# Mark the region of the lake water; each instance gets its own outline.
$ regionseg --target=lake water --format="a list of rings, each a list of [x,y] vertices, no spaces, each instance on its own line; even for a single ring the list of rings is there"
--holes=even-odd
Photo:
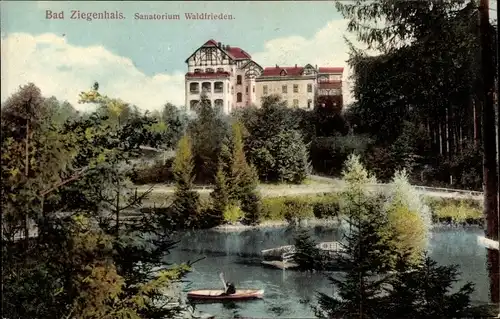
[[[182,235],[179,245],[168,257],[168,262],[181,262],[206,257],[194,265],[194,271],[186,278],[191,282],[185,289],[222,288],[219,272],[224,272],[226,280],[234,282],[236,287],[265,289],[264,299],[260,300],[234,303],[198,304],[196,309],[213,314],[218,318],[315,318],[310,303],[315,301],[317,291],[333,294],[333,288],[323,273],[303,273],[286,270],[261,268],[258,256],[261,250],[294,243],[295,229],[271,228],[268,229],[255,229],[238,232],[220,232],[212,230],[196,231]],[[456,264],[460,266],[462,284],[467,281],[475,283],[475,291],[472,296],[473,301],[489,302],[489,286],[486,265],[486,250],[477,244],[477,235],[483,235],[484,231],[478,228],[443,228],[434,229],[431,235],[429,249],[431,257],[442,265]],[[311,235],[318,241],[333,241],[340,240],[342,235],[340,230],[322,227],[310,228]],[[337,272],[332,276],[339,276]]]

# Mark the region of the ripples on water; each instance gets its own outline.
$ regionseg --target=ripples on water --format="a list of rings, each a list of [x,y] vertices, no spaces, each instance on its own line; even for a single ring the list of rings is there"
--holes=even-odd
[[[181,262],[207,256],[194,265],[194,270],[187,278],[192,282],[189,289],[222,288],[222,283],[219,277],[219,272],[224,272],[226,280],[234,282],[238,288],[248,288],[265,289],[264,300],[233,303],[197,304],[197,309],[216,315],[220,318],[235,318],[242,317],[265,318],[314,318],[310,303],[316,300],[316,291],[335,294],[324,273],[303,273],[264,268],[260,266],[258,256],[261,250],[294,243],[295,229],[285,228],[271,228],[269,229],[255,229],[238,232],[199,231],[186,234],[181,238],[177,249],[168,256],[168,262]],[[486,250],[477,244],[477,236],[484,232],[477,228],[444,228],[434,228],[430,240],[429,251],[432,258],[442,265],[459,264],[462,275],[460,284],[471,280],[475,285],[476,289],[471,299],[487,302],[489,289],[486,265]],[[331,241],[340,240],[342,235],[338,229],[315,227],[309,232],[316,241]],[[330,274],[335,277],[340,276],[339,272]]]

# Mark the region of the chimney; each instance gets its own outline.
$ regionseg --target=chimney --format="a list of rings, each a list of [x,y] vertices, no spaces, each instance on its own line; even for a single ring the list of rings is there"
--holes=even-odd
[[[279,67],[276,63],[276,68],[280,68]]]
[[[315,69],[318,70],[318,66],[316,65],[315,64]]]
[[[219,47],[217,48],[222,48],[222,43],[220,42],[218,42],[217,46]]]
[[[230,45],[227,45],[226,48],[226,50],[229,50],[230,49]]]
[[[297,68],[297,64],[295,64],[295,68]]]

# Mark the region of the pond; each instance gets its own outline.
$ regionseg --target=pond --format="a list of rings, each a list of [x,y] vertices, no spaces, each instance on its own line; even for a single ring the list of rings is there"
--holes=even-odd
[[[189,284],[185,289],[222,288],[219,272],[224,272],[226,280],[234,282],[236,287],[265,289],[264,300],[219,304],[198,304],[196,309],[213,314],[218,318],[315,318],[310,301],[315,302],[316,290],[333,295],[333,288],[325,277],[326,273],[302,273],[288,270],[268,269],[260,266],[259,254],[261,250],[289,244],[293,244],[293,240],[296,230],[292,228],[263,228],[234,232],[224,232],[212,230],[197,231],[183,234],[177,247],[168,257],[168,262],[181,262],[206,257],[194,265],[194,271],[188,275]],[[442,265],[458,264],[462,273],[460,285],[469,280],[475,284],[475,290],[472,296],[472,301],[489,302],[489,286],[486,265],[486,250],[477,244],[477,236],[485,234],[483,230],[475,227],[465,228],[441,227],[433,229],[430,240],[429,251],[432,258]],[[341,239],[343,233],[338,229],[316,227],[309,230],[316,241],[335,241]],[[341,273],[332,273],[333,277]]]

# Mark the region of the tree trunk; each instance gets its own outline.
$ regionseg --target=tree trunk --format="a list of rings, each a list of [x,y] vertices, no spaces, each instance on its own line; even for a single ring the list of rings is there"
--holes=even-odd
[[[498,193],[496,141],[496,130],[495,111],[493,102],[494,80],[494,72],[491,36],[489,18],[489,0],[481,0],[479,8],[480,13],[481,65],[481,75],[479,80],[480,98],[482,101],[482,117],[483,121],[482,126],[482,135],[484,153],[483,158],[484,206],[483,212],[486,222],[486,230],[485,234],[487,238],[498,241]],[[498,256],[499,250],[488,252],[491,295],[491,301],[497,304],[499,300],[498,285],[498,273],[499,269]]]
[[[27,119],[26,126],[26,133],[25,154],[25,170],[26,182],[28,181],[29,175],[29,157],[30,127],[30,123],[29,119]],[[24,233],[26,249],[28,247],[29,239],[29,215],[28,208],[26,208],[24,219]]]

